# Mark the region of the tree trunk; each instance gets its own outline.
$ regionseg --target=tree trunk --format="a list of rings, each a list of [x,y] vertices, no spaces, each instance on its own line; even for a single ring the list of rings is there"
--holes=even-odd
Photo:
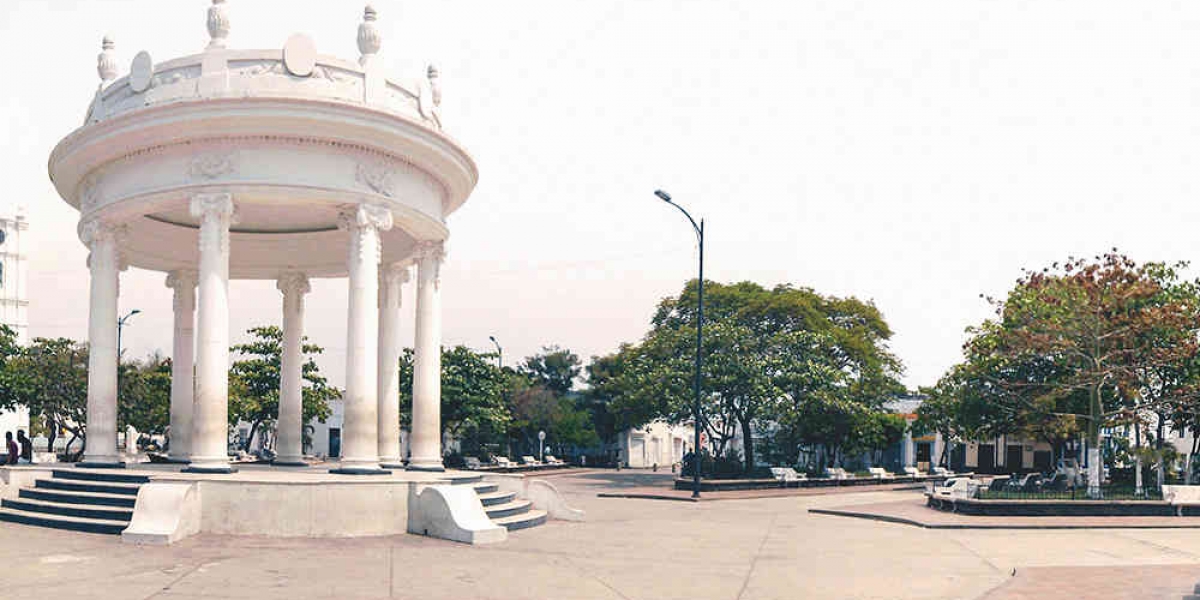
[[[1158,454],[1158,462],[1156,472],[1156,478],[1157,488],[1161,491],[1163,485],[1165,480],[1165,461],[1162,454],[1166,417],[1165,413],[1157,413],[1158,421],[1156,447]]]
[[[751,420],[747,417],[746,419],[740,419],[743,437],[744,462],[744,471],[747,475],[754,469],[754,446],[753,442]]]
[[[259,426],[262,422],[262,420],[256,420],[252,425],[251,429],[247,438],[243,445],[242,450],[248,453],[250,452],[250,447],[253,441]]]
[[[1102,469],[1102,461],[1099,443],[1101,419],[1100,386],[1096,384],[1090,391],[1090,418],[1088,428],[1088,489],[1087,494],[1090,499],[1101,499]]]
[[[1144,496],[1144,489],[1142,471],[1142,463],[1140,454],[1136,456],[1135,463],[1135,496],[1140,497]]]

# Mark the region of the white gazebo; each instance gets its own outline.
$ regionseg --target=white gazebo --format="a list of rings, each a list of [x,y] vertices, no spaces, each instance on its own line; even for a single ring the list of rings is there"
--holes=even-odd
[[[294,35],[278,50],[233,50],[225,45],[231,27],[224,0],[213,0],[206,19],[211,40],[201,53],[156,63],[147,52],[137,53],[127,75],[119,79],[113,40],[105,38],[97,63],[101,82],[83,125],[58,143],[49,160],[50,177],[62,198],[80,211],[79,237],[90,249],[89,378],[85,467],[121,467],[117,446],[117,309],[120,273],[129,266],[163,272],[174,293],[174,364],[171,403],[171,456],[195,473],[229,473],[228,445],[229,279],[273,279],[282,293],[284,344],[281,375],[277,465],[301,465],[301,345],[305,298],[311,278],[348,278],[349,290],[343,459],[336,473],[371,474],[402,466],[398,410],[399,313],[402,287],[416,266],[416,333],[410,470],[442,471],[440,424],[440,325],[439,270],[445,257],[446,218],[464,203],[477,182],[477,167],[464,149],[442,132],[438,71],[433,67],[416,80],[390,80],[381,68],[375,10],[368,6],[358,32],[359,60],[354,62],[319,54],[308,36]]]

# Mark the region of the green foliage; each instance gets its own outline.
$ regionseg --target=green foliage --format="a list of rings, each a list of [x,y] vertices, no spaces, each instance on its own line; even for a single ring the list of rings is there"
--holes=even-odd
[[[11,352],[3,355],[2,380],[3,396],[9,405],[18,404],[28,407],[31,414],[55,432],[60,427],[72,433],[72,440],[67,443],[69,452],[75,439],[86,442],[87,368],[88,358],[87,348],[69,339],[34,339],[30,346],[15,351],[11,330],[3,327],[0,331],[0,352]]]
[[[543,348],[541,353],[526,358],[522,365],[518,368],[518,372],[528,377],[547,389],[559,395],[565,395],[573,389],[575,379],[581,374],[581,362],[579,357],[568,350],[552,345]]]
[[[156,354],[150,356],[144,361],[123,362],[120,367],[118,402],[119,426],[132,426],[140,432],[152,434],[163,434],[170,422],[171,371],[172,365],[171,360]]]
[[[891,332],[876,307],[856,299],[822,296],[808,289],[780,285],[770,290],[749,282],[727,285],[705,282],[704,367],[701,424],[719,455],[739,431],[746,441],[745,469],[754,465],[755,449],[751,433],[755,424],[769,421],[782,424],[771,454],[794,453],[797,443],[826,443],[826,434],[842,425],[831,421],[880,408],[885,400],[902,389],[897,379],[902,367],[886,346]],[[697,282],[691,281],[678,297],[662,300],[652,320],[652,328],[640,344],[623,346],[613,355],[596,359],[588,374],[593,397],[602,402],[616,429],[640,426],[659,417],[678,422],[692,419]],[[805,418],[816,414],[831,418],[813,427]],[[841,438],[849,440],[849,427]]]
[[[243,358],[234,362],[230,369],[229,398],[229,420],[231,424],[243,421],[251,424],[251,432],[245,442],[247,451],[256,431],[261,427],[272,424],[278,415],[280,384],[280,370],[283,336],[282,329],[273,326],[251,328],[248,332],[254,337],[249,343],[232,346],[232,351]],[[314,418],[322,422],[332,414],[328,402],[341,398],[341,391],[328,385],[326,378],[321,375],[312,355],[323,353],[322,347],[302,342],[302,354],[305,358],[302,368],[302,422],[307,423]]]
[[[500,442],[511,419],[505,396],[513,376],[511,372],[497,367],[489,354],[478,353],[464,346],[442,349],[441,396],[441,419],[444,430],[461,439],[466,450],[475,454],[483,446]],[[404,349],[400,361],[400,396],[402,425],[408,428],[411,418],[414,354],[412,349]]]

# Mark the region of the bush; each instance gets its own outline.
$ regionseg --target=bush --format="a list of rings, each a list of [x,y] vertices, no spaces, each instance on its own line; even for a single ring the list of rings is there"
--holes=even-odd
[[[444,456],[444,463],[445,467],[455,469],[462,469],[466,467],[465,456],[458,452],[450,452]]]
[[[701,476],[710,479],[733,479],[745,476],[743,464],[739,455],[735,450],[728,450],[724,456],[715,457],[706,452],[701,454]],[[684,477],[693,477],[694,454],[690,453],[684,457],[682,475]]]

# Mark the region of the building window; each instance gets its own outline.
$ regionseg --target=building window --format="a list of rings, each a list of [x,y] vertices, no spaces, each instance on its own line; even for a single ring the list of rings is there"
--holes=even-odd
[[[4,287],[4,274],[3,263],[0,263],[0,287]]]

